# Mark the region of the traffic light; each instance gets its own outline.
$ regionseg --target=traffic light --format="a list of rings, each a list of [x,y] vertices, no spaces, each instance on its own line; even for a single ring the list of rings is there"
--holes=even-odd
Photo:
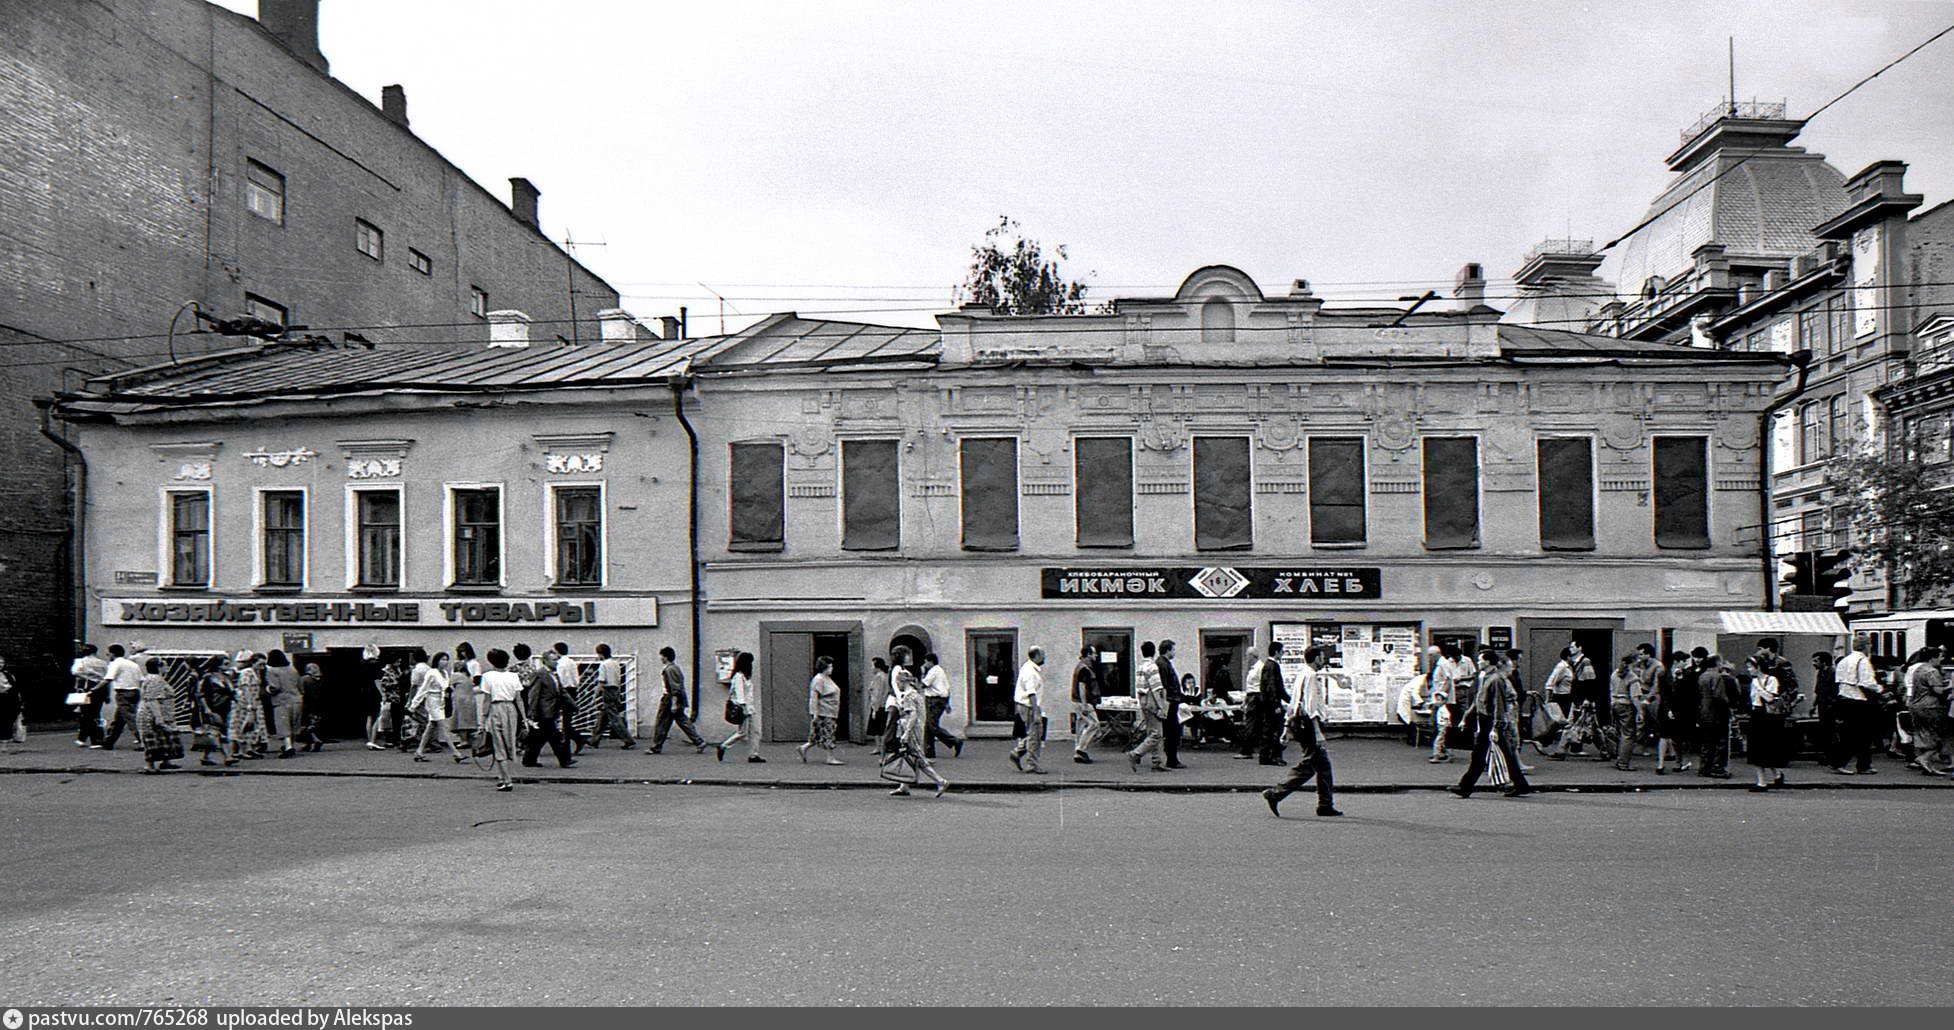
[[[1814,578],[1814,554],[1810,552],[1796,552],[1780,557],[1777,563],[1778,581],[1778,593],[1781,598],[1793,595],[1809,594],[1813,592]]]
[[[1832,607],[1839,610],[1848,609],[1854,590],[1851,584],[1854,554],[1851,549],[1844,549],[1834,552],[1820,552],[1816,557],[1816,563],[1813,569],[1815,592],[1833,598]]]

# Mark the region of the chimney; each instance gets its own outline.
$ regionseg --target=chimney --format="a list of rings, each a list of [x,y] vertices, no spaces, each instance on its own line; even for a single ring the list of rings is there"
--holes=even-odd
[[[489,324],[489,348],[523,349],[530,346],[530,318],[524,312],[516,310],[498,310],[488,312],[486,317]]]
[[[661,316],[662,338],[666,340],[680,340],[680,323],[678,318],[674,316]]]
[[[304,63],[325,74],[329,74],[329,65],[318,45],[318,0],[260,0],[258,20],[263,27]]]
[[[510,179],[511,191],[511,201],[510,206],[513,213],[532,228],[540,232],[538,209],[539,190],[527,178],[515,177]]]
[[[620,308],[602,309],[595,316],[599,323],[601,342],[607,345],[624,345],[640,343],[651,337],[647,329],[625,310]]]
[[[1452,294],[1453,298],[1453,307],[1457,310],[1469,310],[1484,305],[1486,282],[1481,263],[1472,262],[1464,265],[1456,276]]]
[[[382,112],[387,119],[403,127],[408,127],[407,102],[403,86],[396,84],[382,87]]]

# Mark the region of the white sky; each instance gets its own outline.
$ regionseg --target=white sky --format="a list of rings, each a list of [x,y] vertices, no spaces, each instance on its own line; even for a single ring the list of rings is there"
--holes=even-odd
[[[1786,101],[1801,116],[1954,20],[1954,3],[1841,2],[1387,3],[994,2],[969,3],[520,0],[323,0],[321,38],[335,76],[376,102],[383,84],[404,84],[414,130],[499,196],[516,174],[540,186],[545,231],[608,244],[579,251],[646,318],[689,304],[695,334],[718,328],[708,283],[747,316],[789,308],[869,321],[929,326],[967,264],[969,246],[1004,212],[1045,243],[1069,245],[1071,273],[1090,278],[1090,299],[1166,293],[1201,264],[1235,264],[1276,294],[1300,276],[1334,299],[1390,299],[1447,283],[1467,260],[1507,277],[1537,240],[1570,234],[1605,242],[1633,224],[1665,183],[1679,132],[1726,94],[1725,37],[1736,35],[1738,97]],[[1910,161],[1909,188],[1936,204],[1954,193],[1954,36],[1948,36],[1821,115],[1800,140],[1849,174],[1878,158]],[[221,0],[252,14],[256,0]]]

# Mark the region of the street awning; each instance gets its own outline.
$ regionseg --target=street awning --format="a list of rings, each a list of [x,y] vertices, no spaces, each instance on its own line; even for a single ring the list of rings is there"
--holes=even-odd
[[[1848,630],[1840,615],[1830,612],[1810,612],[1720,611],[1719,616],[1723,632],[1734,634],[1778,634],[1844,635]]]

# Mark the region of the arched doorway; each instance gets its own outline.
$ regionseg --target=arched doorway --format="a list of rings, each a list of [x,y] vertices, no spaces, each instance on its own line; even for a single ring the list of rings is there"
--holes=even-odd
[[[888,650],[891,655],[897,647],[904,647],[909,650],[910,660],[908,666],[909,670],[920,678],[921,674],[921,663],[924,655],[934,652],[932,639],[928,631],[919,626],[911,624],[900,629],[890,638]]]

